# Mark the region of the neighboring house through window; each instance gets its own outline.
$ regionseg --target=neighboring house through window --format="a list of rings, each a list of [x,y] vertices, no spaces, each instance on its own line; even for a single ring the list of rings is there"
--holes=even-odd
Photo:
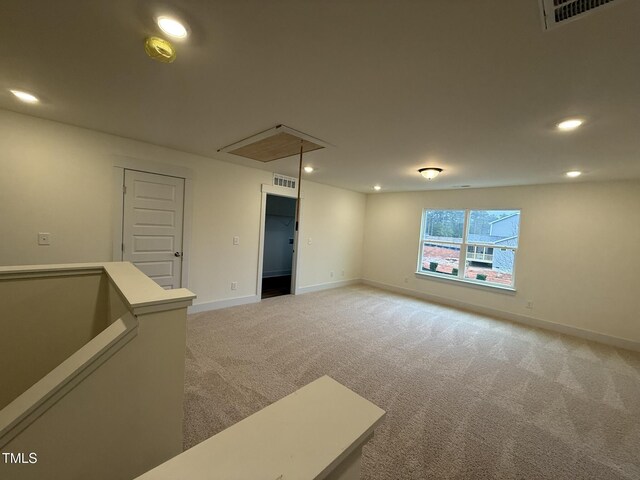
[[[424,209],[421,233],[418,273],[434,275],[444,278],[460,280],[494,286],[513,288],[515,284],[515,260],[518,246],[520,215],[520,210],[436,210]]]

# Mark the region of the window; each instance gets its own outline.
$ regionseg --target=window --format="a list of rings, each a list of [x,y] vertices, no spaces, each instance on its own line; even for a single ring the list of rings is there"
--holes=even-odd
[[[420,245],[418,272],[448,278],[495,286],[514,287],[514,270],[519,234],[520,210],[424,210],[423,223]]]

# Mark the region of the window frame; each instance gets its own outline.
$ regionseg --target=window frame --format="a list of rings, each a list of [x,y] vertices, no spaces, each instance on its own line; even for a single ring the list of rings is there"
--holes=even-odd
[[[520,245],[520,222],[522,213],[522,209],[518,208],[502,208],[482,209],[476,208],[472,209],[468,208],[422,208],[421,221],[418,249],[417,268],[415,273],[417,278],[424,277],[438,279],[496,290],[502,290],[508,292],[516,292],[516,281],[517,251]],[[514,211],[519,212],[520,216],[518,223],[517,246],[497,246],[493,244],[478,242],[468,242],[468,233],[470,225],[470,216],[472,211],[491,211],[491,210]],[[465,278],[465,273],[467,266],[467,256],[469,247],[475,247],[474,250],[480,247],[494,249],[494,255],[496,249],[504,249],[513,251],[514,258],[512,270],[512,280],[511,285],[504,285],[496,283],[489,283],[483,280]],[[446,242],[435,240],[428,240],[424,238],[424,234],[426,226],[426,213],[429,211],[459,211],[463,209],[465,213],[464,219],[462,239],[461,243]],[[423,257],[424,247],[426,243],[440,245],[456,245],[460,247],[460,254],[457,277],[446,273],[435,272],[423,269]]]

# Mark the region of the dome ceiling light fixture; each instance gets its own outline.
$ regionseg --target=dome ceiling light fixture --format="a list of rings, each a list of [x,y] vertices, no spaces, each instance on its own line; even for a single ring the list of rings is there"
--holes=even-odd
[[[422,168],[417,171],[427,180],[432,180],[438,176],[443,170],[442,168],[432,167],[425,167],[427,168]]]
[[[312,166],[308,165],[304,167],[304,171],[307,173],[311,173],[315,170],[314,169]]]
[[[161,38],[152,36],[147,38],[145,41],[145,51],[151,59],[164,63],[172,63],[176,57],[176,50],[170,42]]]

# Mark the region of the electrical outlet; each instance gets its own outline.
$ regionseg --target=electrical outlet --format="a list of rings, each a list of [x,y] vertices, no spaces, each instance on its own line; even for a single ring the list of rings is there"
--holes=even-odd
[[[332,270],[330,273],[330,277],[333,278],[334,277],[334,273]]]
[[[46,245],[44,246],[50,245],[51,239],[51,234],[49,233],[45,233],[42,232],[38,233],[38,245]]]
[[[239,245],[239,236],[234,236],[233,239],[233,245]]]
[[[232,282],[231,285],[231,290],[237,290],[238,284],[238,282]]]
[[[312,238],[308,238],[308,245],[312,245]]]
[[[531,301],[527,301],[526,306],[527,309],[533,309],[533,301],[529,300]]]

